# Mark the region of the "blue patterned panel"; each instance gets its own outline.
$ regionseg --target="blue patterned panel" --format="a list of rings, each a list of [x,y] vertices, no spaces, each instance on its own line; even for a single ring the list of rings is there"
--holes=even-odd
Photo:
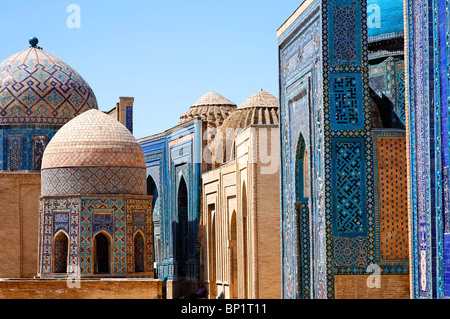
[[[334,238],[333,245],[334,255],[334,259],[335,267],[338,268],[354,267],[367,268],[367,239],[364,237],[354,237],[352,238]]]
[[[103,230],[107,232],[111,235],[113,235],[113,218],[114,210],[112,209],[92,209],[92,229],[93,234],[95,234],[100,231]]]
[[[131,133],[133,133],[133,107],[131,106],[126,106],[126,126]]]
[[[364,128],[363,96],[362,81],[361,73],[345,73],[343,74],[330,74],[330,84],[331,122],[331,130],[360,130]]]
[[[65,230],[68,234],[69,232],[69,215],[70,211],[55,211],[57,210],[53,211],[53,218],[54,228],[53,233],[55,234],[61,229]]]
[[[362,44],[361,39],[361,3],[354,1],[329,1],[329,7],[328,16],[330,24],[329,31],[329,45],[330,63],[332,66],[343,65],[361,65],[361,48]]]
[[[42,159],[45,148],[48,143],[48,136],[45,134],[42,134],[38,135],[33,135],[32,148],[32,165],[33,170],[39,170],[41,169]]]
[[[364,152],[364,138],[334,138],[332,141],[332,168],[333,172],[332,185],[333,189],[332,200],[333,228],[333,235],[339,237],[363,236],[367,233],[366,224],[366,205],[365,200],[366,196],[365,185]]]
[[[450,296],[450,234],[445,232],[444,237],[443,253],[444,263],[444,268],[445,288],[444,286],[445,291],[445,295],[446,297]]]
[[[22,142],[22,136],[9,136],[8,139],[8,170],[14,171],[21,170],[22,168],[23,149]]]
[[[369,66],[369,85],[377,94],[381,96],[388,88],[387,89],[387,84],[386,63],[384,62],[379,64]]]
[[[401,120],[403,124],[406,124],[405,103],[405,70],[404,68],[405,66],[403,61],[398,61],[395,66],[396,70],[395,75],[396,73],[396,102],[394,108],[394,110],[399,119]]]
[[[311,25],[305,32],[301,33],[280,53],[282,62],[281,63],[281,73],[284,83],[288,84],[293,82],[307,70],[309,69],[314,62],[320,48],[321,37],[320,24],[320,20],[311,21]]]
[[[146,194],[146,180],[145,178],[146,170],[139,168],[115,167],[78,167],[72,168],[62,168],[46,169],[42,170],[42,183],[41,192],[43,196],[60,195],[87,194]]]

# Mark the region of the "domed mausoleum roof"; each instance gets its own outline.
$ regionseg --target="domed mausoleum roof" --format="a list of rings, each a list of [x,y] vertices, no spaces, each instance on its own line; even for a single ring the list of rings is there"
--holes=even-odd
[[[269,93],[262,90],[251,96],[246,100],[232,113],[225,120],[220,128],[221,134],[217,135],[210,145],[211,152],[215,158],[215,161],[219,163],[228,161],[232,159],[230,151],[226,149],[239,131],[253,124],[279,124],[278,105],[278,101],[276,97]],[[221,144],[223,147],[223,159],[217,158],[216,150]]]
[[[0,63],[0,124],[40,123],[45,124],[64,124],[79,114],[89,109],[98,109],[97,101],[94,92],[79,74],[65,63],[37,46],[37,39],[33,38],[30,42],[31,46],[27,49],[13,55]]]
[[[208,123],[208,127],[219,127],[228,116],[232,112],[236,109],[236,104],[235,104],[221,95],[215,92],[209,92],[203,96],[192,105],[186,114],[180,117],[179,124],[193,118],[198,117],[202,117],[202,119]]]
[[[369,42],[377,41],[395,38],[399,38],[403,37],[404,26],[403,15],[403,0],[368,0],[367,3],[368,30]]]
[[[236,129],[241,128],[243,129],[249,125],[254,124],[278,124],[278,99],[269,93],[264,91],[261,91],[251,96],[240,105],[224,122],[221,127],[221,131],[229,128]]]
[[[80,167],[113,167],[146,168],[144,155],[141,147],[137,141],[127,128],[119,122],[110,116],[98,110],[89,110],[78,116],[70,121],[59,130],[47,146],[44,152],[42,162],[42,170],[53,168]]]

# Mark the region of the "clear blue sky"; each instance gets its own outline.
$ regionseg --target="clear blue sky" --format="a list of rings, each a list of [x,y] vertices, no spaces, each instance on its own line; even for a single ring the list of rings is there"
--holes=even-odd
[[[1,40],[0,47],[0,61],[28,47],[28,40],[32,35],[39,38],[39,46],[62,60],[78,71],[94,90],[101,111],[112,109],[120,96],[130,96],[135,98],[134,111],[134,136],[139,138],[162,132],[177,124],[179,119],[198,98],[210,91],[218,92],[238,105],[251,95],[262,89],[278,96],[278,63],[276,31],[300,4],[303,0],[174,0],[170,1],[142,0],[115,1],[111,0],[17,0],[2,2],[0,9]],[[70,14],[65,11],[70,4],[77,4],[81,10],[81,28],[69,28],[66,23]]]

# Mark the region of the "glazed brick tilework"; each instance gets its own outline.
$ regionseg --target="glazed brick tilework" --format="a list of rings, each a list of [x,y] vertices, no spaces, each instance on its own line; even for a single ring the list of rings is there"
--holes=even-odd
[[[406,162],[406,140],[405,133],[401,132],[378,132],[374,134],[374,145],[376,149],[377,165],[378,200],[379,236],[379,256],[382,261],[408,261],[408,216]]]
[[[71,167],[67,168],[62,168],[46,169],[42,170],[42,196],[57,195],[92,194],[137,194],[146,195],[146,170],[139,168],[115,167]]]
[[[67,213],[68,221],[67,225],[68,229],[69,245],[69,256],[68,265],[77,265],[79,260],[78,250],[79,244],[79,233],[78,229],[79,219],[80,201],[76,198],[60,198],[41,202],[40,223],[42,239],[40,245],[40,267],[42,274],[52,274],[54,261],[53,258],[52,249],[54,234],[53,228],[55,211],[59,214],[62,209]]]
[[[407,189],[406,166],[406,137],[382,137],[377,139],[378,159],[378,177],[379,199],[380,237],[380,255],[382,261],[408,260],[408,236],[407,229],[408,225],[407,216]]]
[[[29,48],[11,56],[0,64],[0,124],[34,123],[53,124],[63,124],[88,109],[98,109],[97,102],[94,92],[78,73],[62,61],[41,49],[35,48]]]
[[[93,247],[96,235],[101,232],[108,234],[111,247],[111,275],[125,275],[153,277],[153,265],[154,259],[153,242],[152,202],[149,196],[122,195],[112,196],[102,195],[106,197],[82,197],[78,196],[62,198],[44,197],[41,201],[41,218],[40,225],[41,229],[40,250],[40,267],[42,276],[51,278],[54,274],[54,243],[57,232],[64,231],[69,239],[69,265],[80,267],[81,276],[90,276],[94,274],[94,252]],[[145,245],[143,263],[144,267],[143,272],[135,273],[135,260],[134,241],[138,232],[142,235]],[[144,224],[139,220],[135,221],[133,217],[135,213],[141,213],[144,217]],[[67,216],[60,216],[63,212]],[[100,221],[99,215],[103,215]]]

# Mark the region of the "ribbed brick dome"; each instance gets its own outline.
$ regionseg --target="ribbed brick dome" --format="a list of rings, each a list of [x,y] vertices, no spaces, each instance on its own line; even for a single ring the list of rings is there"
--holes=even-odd
[[[231,160],[231,154],[226,152],[226,147],[239,131],[253,124],[279,124],[278,105],[278,99],[269,93],[264,91],[260,91],[251,96],[245,101],[232,113],[225,120],[220,128],[222,134],[218,134],[210,145],[211,152],[215,157],[217,162],[225,162]],[[215,151],[222,142],[224,159],[217,158],[216,152]]]
[[[70,121],[60,129],[47,146],[44,153],[42,161],[42,169],[61,167],[97,166],[132,167],[146,168],[145,160],[142,148],[127,128],[119,122],[110,116],[98,110],[89,110]]]
[[[191,106],[187,113],[180,117],[179,124],[193,118],[198,117],[202,117],[203,121],[207,121],[208,127],[220,127],[225,119],[236,109],[236,104],[235,104],[221,95],[215,92],[210,92],[204,95]]]
[[[41,176],[41,196],[65,196],[81,194],[129,194],[146,195],[146,168],[143,150],[134,137],[126,127],[110,116],[98,110],[89,110],[69,122],[60,129],[47,146],[43,154]]]

